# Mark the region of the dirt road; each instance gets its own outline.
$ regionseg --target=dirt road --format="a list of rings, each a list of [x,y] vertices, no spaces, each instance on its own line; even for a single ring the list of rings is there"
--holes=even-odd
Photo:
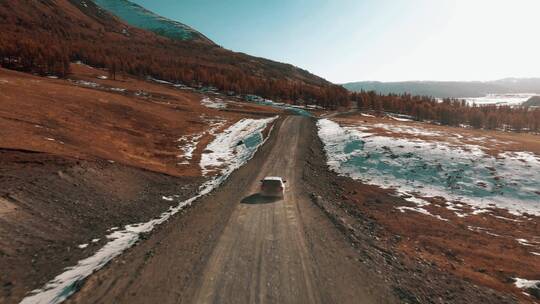
[[[277,125],[271,138],[248,164],[233,174],[219,190],[201,200],[198,204],[164,226],[143,242],[128,252],[124,256],[90,278],[78,293],[68,301],[76,303],[301,303],[380,303],[393,302],[393,297],[386,287],[375,280],[357,259],[354,250],[343,235],[311,201],[304,189],[302,176],[306,153],[313,136],[313,123],[309,118],[290,116]],[[260,178],[270,175],[282,176],[288,181],[284,199],[280,200],[264,199],[258,195]]]

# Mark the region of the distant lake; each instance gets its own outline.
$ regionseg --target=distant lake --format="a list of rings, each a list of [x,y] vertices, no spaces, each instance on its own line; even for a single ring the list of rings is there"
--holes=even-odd
[[[506,94],[489,94],[483,97],[477,97],[473,98],[467,97],[459,98],[466,100],[469,104],[486,105],[520,105],[525,102],[533,96],[539,95],[532,93],[508,93]]]

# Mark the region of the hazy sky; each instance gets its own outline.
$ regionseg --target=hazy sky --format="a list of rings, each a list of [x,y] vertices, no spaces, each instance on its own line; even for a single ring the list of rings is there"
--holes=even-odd
[[[336,83],[364,80],[396,81],[401,80],[490,80],[508,77],[540,77],[540,0],[308,0],[131,0],[159,14],[192,26],[225,48],[296,65]]]

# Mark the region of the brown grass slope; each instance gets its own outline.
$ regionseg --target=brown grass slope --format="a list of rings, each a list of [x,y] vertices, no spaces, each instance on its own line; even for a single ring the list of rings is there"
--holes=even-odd
[[[196,93],[126,77],[121,80],[101,80],[97,78],[107,72],[82,65],[71,65],[70,81],[50,79],[4,69],[0,69],[0,148],[19,149],[44,152],[65,157],[72,157],[91,160],[98,159],[110,160],[131,166],[176,176],[200,176],[198,165],[199,156],[207,142],[213,139],[206,132],[214,120],[222,121],[224,128],[249,114],[233,112],[231,107],[226,112],[201,106],[200,100],[205,96]],[[205,134],[201,139],[190,165],[178,165],[185,159],[177,157],[182,154],[178,138],[193,134]],[[262,113],[273,110],[254,105],[236,103],[236,107],[244,112],[255,112]],[[101,88],[94,88],[75,85],[79,80],[99,84]],[[112,91],[106,88],[121,88],[123,92]]]

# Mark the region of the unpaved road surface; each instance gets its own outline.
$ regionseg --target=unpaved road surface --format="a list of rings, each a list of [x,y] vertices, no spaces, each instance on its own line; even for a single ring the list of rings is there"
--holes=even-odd
[[[310,199],[304,189],[303,170],[314,124],[309,118],[290,116],[277,124],[270,139],[248,164],[233,174],[222,187],[159,229],[145,240],[89,279],[78,293],[67,302],[77,303],[381,303],[394,302],[392,293],[372,276],[355,257],[356,253],[345,237]],[[258,196],[260,178],[271,175],[281,176],[288,180],[284,198],[276,201]]]

